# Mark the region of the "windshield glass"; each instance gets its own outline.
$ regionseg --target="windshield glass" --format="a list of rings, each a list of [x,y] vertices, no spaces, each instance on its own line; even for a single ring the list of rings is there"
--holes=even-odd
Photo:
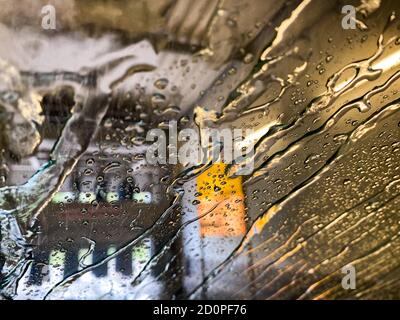
[[[400,186],[400,37],[400,1],[321,1],[211,0],[81,1],[1,0],[0,23],[0,295],[5,299],[294,299],[398,298]],[[356,273],[357,285],[343,278],[352,272]]]

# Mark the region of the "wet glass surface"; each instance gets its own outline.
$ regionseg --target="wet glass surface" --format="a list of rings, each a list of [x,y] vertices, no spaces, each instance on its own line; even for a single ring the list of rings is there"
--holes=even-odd
[[[399,298],[400,195],[400,2],[395,0],[331,1],[307,0],[277,1],[255,0],[192,1],[180,0],[114,1],[51,1],[56,14],[56,30],[43,28],[41,8],[49,3],[39,0],[1,0],[0,23],[0,292],[3,299],[299,299]],[[249,172],[242,172],[239,157],[234,162],[174,163],[153,164],[145,157],[152,143],[145,138],[152,128],[165,132],[171,150],[171,122],[180,130],[192,128],[201,136],[207,128],[250,129],[242,138],[244,145],[254,145],[254,153],[248,156],[254,165]],[[343,29],[343,5],[352,5],[356,11],[355,29]],[[356,286],[349,291],[342,283],[348,266],[356,271]]]

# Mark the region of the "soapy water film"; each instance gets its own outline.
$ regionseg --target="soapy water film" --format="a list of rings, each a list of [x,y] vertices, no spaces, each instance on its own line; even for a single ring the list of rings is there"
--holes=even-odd
[[[190,2],[185,0],[113,1],[53,1],[57,14],[57,30],[42,30],[38,15],[43,1],[2,1],[0,33],[1,138],[0,199],[1,243],[0,264],[0,290],[2,298],[25,299],[184,299],[188,298],[287,299],[399,298],[400,195],[400,2],[392,0],[334,1],[309,0],[299,1],[231,0]],[[167,130],[167,123],[175,119],[179,128],[192,128],[201,131],[205,128],[232,128],[253,129],[245,141],[255,143],[253,173],[240,176],[240,164],[148,165],[144,156],[148,147],[146,132],[152,128]],[[353,5],[356,9],[356,29],[342,29],[342,6]],[[350,265],[356,270],[356,287],[350,291],[342,287],[343,267]]]

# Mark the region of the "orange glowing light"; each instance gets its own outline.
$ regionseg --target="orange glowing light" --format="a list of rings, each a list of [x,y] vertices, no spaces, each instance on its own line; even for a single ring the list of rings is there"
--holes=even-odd
[[[245,219],[245,214],[244,195],[242,187],[242,177],[232,178],[228,178],[225,174],[226,165],[222,163],[217,163],[197,178],[197,200],[200,201],[197,208],[197,212],[200,217],[200,231],[202,237],[220,236],[223,237],[232,237],[244,235],[246,230]]]

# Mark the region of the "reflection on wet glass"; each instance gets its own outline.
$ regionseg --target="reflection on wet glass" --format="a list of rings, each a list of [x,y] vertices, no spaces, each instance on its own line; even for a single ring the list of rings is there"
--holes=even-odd
[[[0,24],[0,249],[0,293],[4,299],[198,299],[202,298],[273,299],[399,298],[399,239],[400,149],[400,38],[399,1],[350,1],[356,10],[355,29],[343,29],[343,1],[271,1],[259,0],[189,1],[183,0],[113,1],[53,1],[57,29],[43,29],[38,15],[45,2],[3,0]],[[217,163],[208,160],[195,164],[172,161],[161,164],[148,163],[146,155],[153,145],[146,137],[151,128],[166,133],[169,155],[181,152],[172,143],[171,123],[176,123],[178,131],[194,128],[203,141],[207,129],[243,129],[241,149],[254,144],[254,153],[225,162],[219,148],[207,148],[221,157]],[[357,284],[350,290],[343,285],[344,268],[354,266]],[[252,172],[243,172],[243,162],[251,160]]]

